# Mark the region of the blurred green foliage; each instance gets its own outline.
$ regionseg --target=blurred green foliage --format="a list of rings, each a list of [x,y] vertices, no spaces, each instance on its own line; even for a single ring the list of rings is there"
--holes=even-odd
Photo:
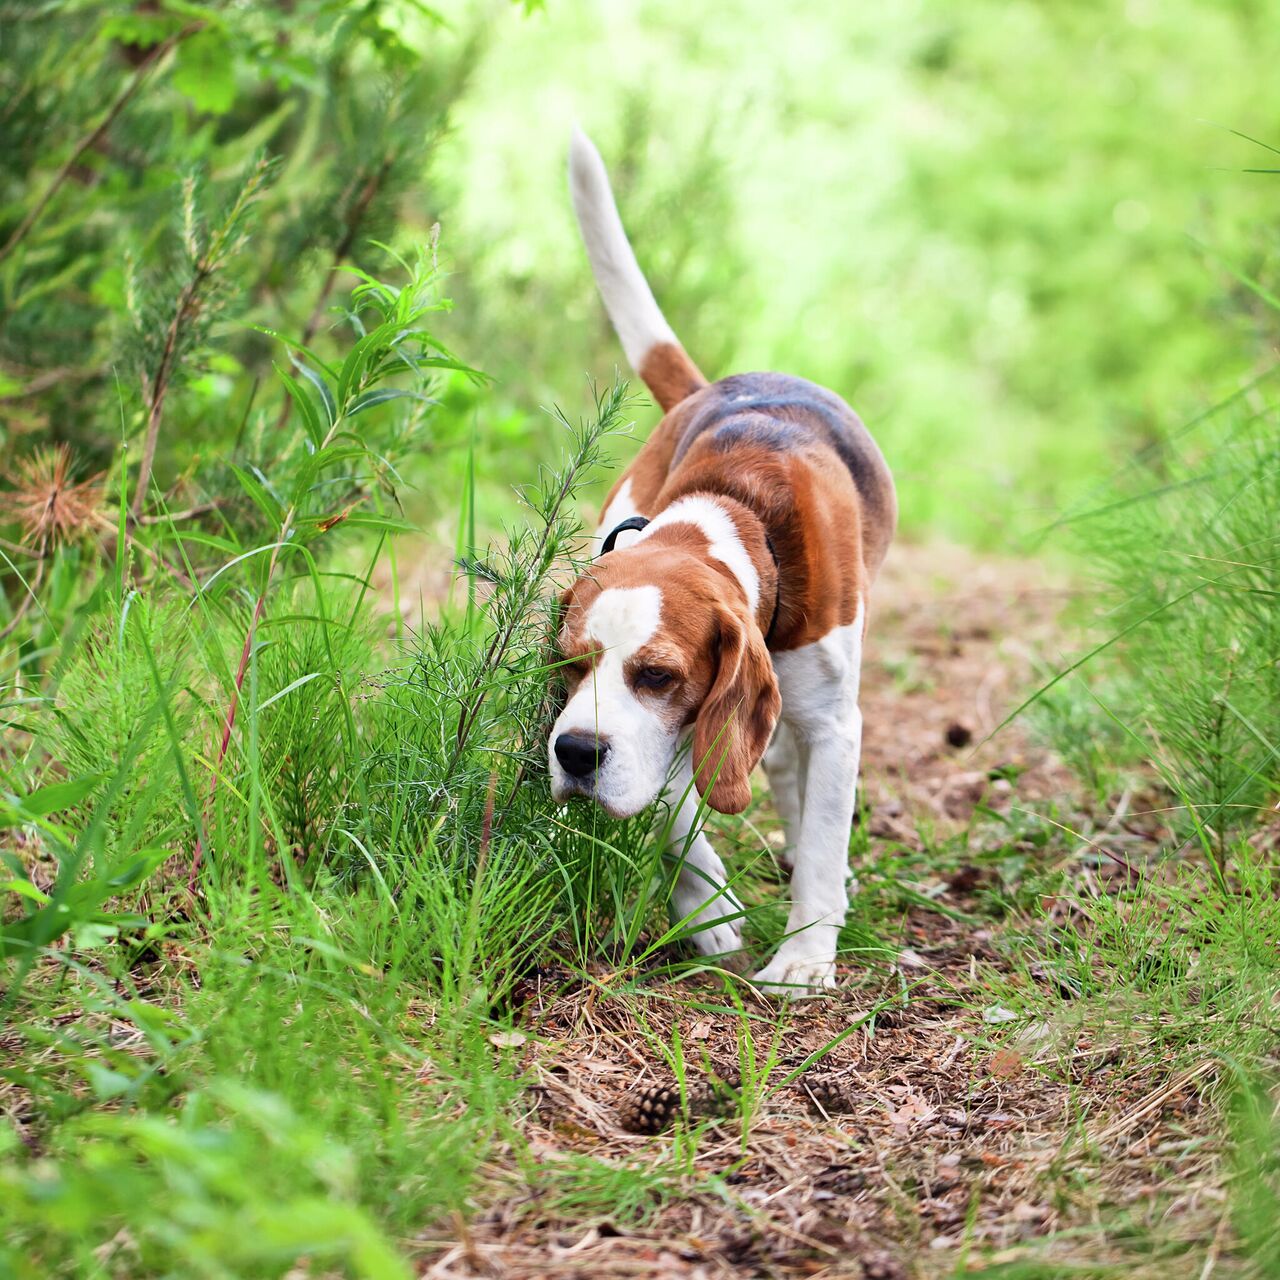
[[[183,373],[185,441],[161,440],[163,483],[234,430],[265,455],[274,418],[256,399],[274,353],[247,320],[324,341],[335,264],[382,265],[376,242],[422,243],[437,220],[458,313],[440,332],[497,380],[488,393],[459,385],[428,456],[406,473],[418,517],[447,519],[476,432],[480,526],[494,529],[510,508],[510,486],[556,453],[558,433],[539,405],[582,402],[584,374],[606,383],[622,358],[591,285],[563,187],[565,137],[576,118],[601,142],[635,246],[678,333],[711,375],[766,366],[808,375],[844,393],[879,436],[900,481],[904,527],[998,546],[1037,530],[1100,471],[1238,385],[1269,357],[1256,299],[1232,274],[1265,275],[1276,249],[1264,236],[1270,179],[1238,170],[1271,167],[1272,155],[1227,130],[1265,134],[1280,102],[1275,76],[1280,34],[1261,2],[947,4],[926,0],[885,8],[791,6],[782,22],[772,7],[744,0],[715,16],[665,0],[620,4],[565,0],[532,10],[460,0],[433,10],[408,0],[352,5],[322,0],[258,7],[51,0],[11,8],[0,86],[9,105],[0,118],[0,222],[9,234],[70,159],[68,172],[21,247],[0,260],[6,323],[0,349],[0,408],[9,440],[49,434],[103,457],[133,405],[144,350],[127,313],[133,300],[152,345],[161,344],[183,280],[179,178],[194,173],[220,199],[260,151],[282,157],[254,219],[253,243],[223,270],[223,311],[188,336],[209,342],[202,364]],[[101,134],[77,154],[134,74],[168,40],[175,45]]]
[[[0,340],[0,440],[20,454],[42,439],[70,442],[81,466],[97,468],[112,456],[122,433],[136,451],[158,434],[157,481],[179,503],[222,496],[233,484],[225,460],[270,466],[282,446],[279,392],[271,366],[288,360],[260,325],[324,347],[336,315],[330,299],[344,269],[388,265],[383,238],[422,248],[432,241],[420,191],[424,168],[475,60],[477,41],[412,1],[353,6],[333,0],[266,5],[51,1],[6,6],[0,78],[0,301],[6,316]]]
[[[1259,276],[1275,259],[1273,179],[1239,169],[1276,166],[1276,156],[1228,133],[1229,126],[1271,141],[1280,100],[1280,31],[1262,0],[1130,0],[1126,3],[914,0],[892,5],[767,4],[743,0],[712,12],[672,0],[611,4],[566,0],[502,31],[478,69],[439,161],[449,195],[443,218],[467,349],[498,381],[502,404],[529,405],[570,394],[584,367],[602,378],[622,359],[593,291],[563,194],[563,141],[575,117],[595,136],[616,179],[624,221],[677,332],[711,377],[748,368],[780,368],[834,386],[862,414],[884,447],[901,488],[904,527],[999,546],[1037,529],[1107,467],[1232,389],[1272,355],[1259,304],[1218,258]]]

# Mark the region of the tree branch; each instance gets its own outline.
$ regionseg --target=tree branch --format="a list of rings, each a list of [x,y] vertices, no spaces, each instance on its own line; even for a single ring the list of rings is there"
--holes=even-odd
[[[319,327],[325,306],[333,288],[337,269],[352,251],[361,226],[371,204],[385,180],[394,162],[394,156],[387,154],[378,169],[370,173],[348,213],[343,237],[335,247],[319,294],[304,328],[301,343],[309,347]],[[292,410],[292,398],[285,396],[274,428],[278,434],[287,426]]]
[[[196,266],[196,272],[180,292],[154,378],[148,379],[144,376],[144,389],[148,402],[148,422],[140,471],[133,498],[131,512],[135,520],[140,516],[144,503],[155,455],[165,399],[172,375],[179,336],[187,320],[195,313],[199,291],[210,274],[210,267],[205,259]]]
[[[28,234],[86,151],[93,147],[106,132],[161,60],[181,42],[203,28],[203,24],[192,24],[157,45],[138,67],[122,91],[108,108],[101,122],[77,144],[54,178],[0,250],[0,263],[6,258]]]

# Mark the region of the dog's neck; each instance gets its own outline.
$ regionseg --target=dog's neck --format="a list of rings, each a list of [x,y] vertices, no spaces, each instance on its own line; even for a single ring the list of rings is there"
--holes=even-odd
[[[781,598],[780,568],[768,531],[759,516],[743,503],[724,494],[708,491],[695,491],[682,495],[653,517],[638,540],[661,539],[664,530],[693,525],[705,538],[707,543],[705,558],[707,565],[726,578],[742,593],[767,644],[776,628]]]
[[[767,645],[772,640],[781,606],[782,586],[780,564],[775,546],[763,521],[752,509],[736,499],[722,494],[708,494],[702,495],[721,506],[730,516],[737,528],[740,539],[755,569],[759,588],[755,614],[757,623]]]

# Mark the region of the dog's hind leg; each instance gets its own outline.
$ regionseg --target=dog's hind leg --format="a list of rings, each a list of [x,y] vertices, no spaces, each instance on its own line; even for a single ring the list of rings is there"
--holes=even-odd
[[[698,794],[693,785],[689,759],[686,752],[673,775],[664,797],[670,812],[667,851],[681,863],[671,900],[672,911],[676,920],[685,920],[692,943],[702,955],[725,955],[741,949],[741,905],[728,885],[725,867],[701,829]]]
[[[773,655],[783,698],[783,715],[795,736],[801,779],[801,819],[792,854],[791,906],[786,935],[773,960],[755,977],[760,986],[795,996],[834,985],[837,940],[848,909],[848,849],[853,818],[861,742],[862,717],[857,704],[862,643],[862,610],[851,625],[836,628],[821,640],[804,648]]]

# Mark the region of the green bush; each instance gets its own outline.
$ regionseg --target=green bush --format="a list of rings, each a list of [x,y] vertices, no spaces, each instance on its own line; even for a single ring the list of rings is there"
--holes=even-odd
[[[1216,412],[1132,465],[1091,511],[1076,516],[1070,530],[1101,586],[1096,630],[1112,642],[1098,659],[1109,673],[1092,714],[1117,729],[1155,765],[1174,796],[1173,826],[1185,834],[1198,832],[1219,847],[1230,833],[1252,825],[1260,810],[1274,802],[1280,783],[1280,548],[1275,512],[1280,508],[1280,419],[1270,407],[1257,412],[1235,403]]]

